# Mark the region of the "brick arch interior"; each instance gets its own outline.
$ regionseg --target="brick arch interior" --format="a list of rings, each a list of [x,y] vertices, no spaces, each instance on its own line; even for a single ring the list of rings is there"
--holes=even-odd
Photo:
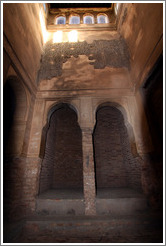
[[[55,107],[55,111],[51,114],[49,121],[47,125],[44,129],[46,139],[45,140],[46,143],[43,158],[41,169],[40,178],[40,188],[39,193],[43,192],[50,189],[59,189],[78,188],[83,189],[83,171],[82,148],[82,133],[77,121],[77,115],[75,111],[67,104],[61,104],[59,107]]]
[[[141,190],[141,169],[140,165],[137,160],[132,153],[128,134],[127,129],[124,123],[124,118],[122,114],[116,107],[103,105],[103,106],[98,108],[96,115],[96,123],[93,134],[94,153],[94,157],[96,177],[96,184],[97,188],[132,188],[136,189]]]

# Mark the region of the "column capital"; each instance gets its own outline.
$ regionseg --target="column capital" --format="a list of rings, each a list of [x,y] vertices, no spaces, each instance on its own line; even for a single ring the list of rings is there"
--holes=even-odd
[[[92,135],[93,131],[93,127],[92,126],[90,127],[81,127],[82,133],[91,133]]]

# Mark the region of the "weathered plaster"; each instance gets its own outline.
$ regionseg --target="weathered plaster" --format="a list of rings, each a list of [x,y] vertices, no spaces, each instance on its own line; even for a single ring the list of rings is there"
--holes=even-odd
[[[73,57],[77,58],[81,55],[86,55],[90,61],[89,62],[90,65],[93,65],[94,69],[104,69],[105,67],[118,68],[124,67],[128,69],[130,65],[129,62],[129,55],[127,47],[124,40],[120,38],[116,40],[95,40],[89,45],[85,40],[84,42],[70,43],[54,43],[48,42],[45,46],[44,51],[41,62],[41,66],[39,72],[39,76],[38,81],[46,79],[50,79],[54,77],[58,77],[62,76],[63,72],[63,63],[67,62],[69,58]]]

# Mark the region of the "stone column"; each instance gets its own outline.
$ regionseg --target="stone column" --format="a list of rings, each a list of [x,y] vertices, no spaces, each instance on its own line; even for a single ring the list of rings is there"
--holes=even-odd
[[[80,24],[83,24],[83,14],[80,14]]]
[[[94,13],[94,24],[97,24],[97,13]]]
[[[38,194],[39,186],[39,178],[41,166],[42,159],[39,157],[40,149],[41,137],[43,125],[43,116],[44,112],[45,102],[43,99],[36,99],[35,101],[31,101],[34,103],[34,107],[31,109],[32,111],[28,121],[27,129],[28,133],[25,139],[26,145],[24,149],[25,160],[24,167],[25,171],[24,175],[23,192],[24,192],[23,196],[24,204],[26,204],[26,209],[32,212],[36,211],[35,210],[36,195]]]
[[[82,128],[82,138],[83,158],[83,177],[84,191],[85,211],[85,215],[94,215],[96,214],[95,195],[96,197],[95,182],[94,163],[93,156],[93,152],[92,133],[92,129],[88,127],[84,128]]]
[[[70,14],[67,13],[66,16],[66,24],[69,24],[69,18]]]

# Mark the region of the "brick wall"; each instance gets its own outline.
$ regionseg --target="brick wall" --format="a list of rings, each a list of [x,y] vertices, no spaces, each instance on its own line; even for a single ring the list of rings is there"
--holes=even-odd
[[[3,179],[3,196],[4,216],[5,220],[8,220],[14,217],[14,216],[18,216],[18,209],[20,214],[20,207],[22,199],[22,189],[23,185],[24,167],[19,159],[20,158],[8,158],[8,160],[4,160]]]
[[[97,113],[97,123],[94,132],[94,152],[96,171],[96,180],[98,188],[111,187],[109,188],[127,187],[140,188],[141,176],[141,169],[140,165],[134,157],[132,156],[128,137],[127,130],[124,124],[123,116],[120,111],[113,107],[104,107],[99,109]]]
[[[81,130],[77,122],[77,117],[75,112],[67,106],[63,106],[62,108],[54,112],[50,120],[50,126],[47,135],[47,140],[46,145],[45,156],[42,164],[41,175],[40,188],[40,192],[50,188],[79,188],[83,187],[83,174],[82,151],[82,137]]]
[[[46,144],[44,158],[42,162],[41,168],[40,179],[40,193],[45,191],[51,188],[52,184],[53,174],[53,168],[55,157],[55,153],[54,149],[55,145],[55,124],[56,118],[54,113],[53,115],[50,122],[50,123],[46,137]]]
[[[39,181],[38,183],[39,170],[41,162],[40,158],[26,157],[13,157],[4,162],[3,179],[4,185],[3,189],[3,193],[4,217],[5,221],[13,219],[18,219],[27,215],[35,210],[35,198],[38,191],[38,187]]]

